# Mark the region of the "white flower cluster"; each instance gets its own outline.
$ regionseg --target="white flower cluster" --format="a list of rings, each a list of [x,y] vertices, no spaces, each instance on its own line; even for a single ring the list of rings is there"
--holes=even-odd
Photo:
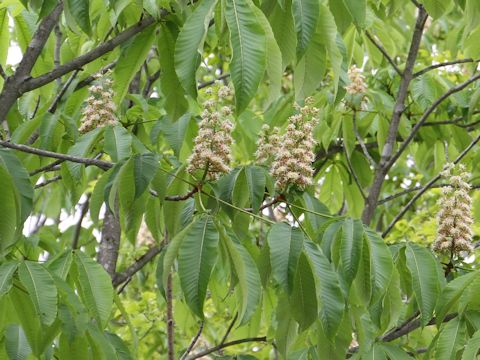
[[[98,127],[101,127],[109,125],[114,125],[118,122],[115,115],[116,107],[113,101],[112,81],[109,77],[101,79],[100,75],[96,75],[97,80],[95,84],[89,88],[90,95],[86,101],[87,103],[83,113],[82,123],[79,129],[80,133],[86,133]]]
[[[267,165],[271,163],[275,157],[275,156],[280,144],[279,128],[275,126],[272,130],[268,124],[264,124],[259,135],[257,143],[257,150],[255,154],[257,164],[263,165]]]
[[[316,117],[319,110],[313,106],[313,98],[306,98],[304,107],[295,106],[298,113],[291,116],[288,120],[286,131],[280,138],[280,143],[275,153],[275,157],[271,167],[271,174],[276,180],[276,185],[279,191],[285,191],[291,184],[297,187],[301,190],[312,183],[313,172],[312,163],[314,160],[314,152],[315,141],[313,138],[313,130],[318,121]]]
[[[365,78],[362,74],[362,71],[354,65],[348,70],[348,76],[351,83],[346,86],[345,87],[346,90],[348,94],[356,95],[357,94],[362,94],[366,92],[367,92],[367,86],[365,82]]]
[[[440,200],[440,210],[438,214],[438,218],[439,224],[437,234],[437,238],[433,245],[434,251],[457,253],[464,251],[468,252],[472,250],[471,240],[472,236],[471,226],[473,222],[471,212],[471,199],[469,195],[470,185],[468,182],[470,174],[466,172],[463,165],[458,165],[458,171],[456,171],[454,164],[447,164],[442,172],[442,176],[448,179],[449,186],[444,187],[442,190],[443,195]]]
[[[233,127],[231,120],[232,108],[223,104],[232,94],[231,89],[227,86],[222,86],[216,85],[216,95],[210,88],[206,93],[210,98],[204,102],[204,110],[201,115],[202,120],[200,121],[198,134],[194,141],[194,147],[192,155],[189,157],[187,171],[192,174],[199,170],[203,172],[207,180],[217,180],[221,174],[227,173],[231,170],[229,166],[231,159],[231,145],[233,141],[231,134]]]

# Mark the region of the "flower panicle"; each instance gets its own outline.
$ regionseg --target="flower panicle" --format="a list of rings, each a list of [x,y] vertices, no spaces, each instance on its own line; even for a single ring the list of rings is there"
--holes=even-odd
[[[198,171],[203,171],[207,180],[217,180],[221,175],[230,171],[231,153],[231,147],[233,140],[231,133],[233,129],[232,116],[232,108],[226,104],[232,94],[230,87],[221,85],[217,83],[212,89],[208,89],[205,93],[207,97],[203,104],[204,108],[199,125],[199,130],[197,135],[194,140],[194,146],[192,154],[187,161],[188,162],[187,171],[192,174]]]
[[[437,237],[433,245],[433,249],[438,252],[457,254],[461,252],[470,252],[472,249],[472,231],[471,226],[473,222],[471,211],[471,206],[472,202],[469,193],[471,187],[469,183],[470,175],[465,169],[464,164],[457,167],[450,163],[445,165],[441,175],[447,179],[448,185],[442,189],[442,195],[439,201],[440,206],[440,210],[438,214],[438,222]]]
[[[112,87],[113,82],[110,77],[110,72],[104,78],[100,73],[94,76],[96,80],[94,84],[88,88],[90,95],[86,101],[86,105],[83,111],[83,116],[81,125],[78,131],[83,134],[93,130],[98,127],[103,127],[109,125],[113,125],[117,124],[117,119],[115,115],[116,106],[113,100],[114,93]]]
[[[271,167],[271,174],[276,180],[276,186],[280,192],[287,190],[288,186],[295,186],[301,190],[312,184],[313,171],[312,164],[314,160],[314,147],[316,143],[313,137],[313,130],[318,122],[317,118],[319,110],[313,106],[313,98],[310,97],[305,100],[305,105],[302,107],[296,104],[294,108],[298,111],[288,119],[288,124],[285,133],[280,137],[278,145],[273,153],[275,154]]]
[[[348,71],[348,77],[350,81],[350,84],[346,85],[345,88],[348,94],[355,95],[359,94],[363,94],[367,92],[367,84],[366,84],[364,75],[362,74],[362,70],[353,65]]]

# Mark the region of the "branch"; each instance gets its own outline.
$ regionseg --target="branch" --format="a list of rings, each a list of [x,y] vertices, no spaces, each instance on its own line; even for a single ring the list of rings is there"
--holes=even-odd
[[[25,145],[12,143],[8,141],[0,141],[0,146],[13,149],[19,151],[46,157],[54,158],[81,164],[97,166],[103,170],[107,170],[113,166],[113,164],[109,162],[101,160],[89,158],[83,158],[70,155],[53,152],[45,150],[39,149]]]
[[[58,23],[54,28],[54,29],[56,40],[54,52],[54,64],[55,68],[59,67],[61,63],[60,59],[61,57],[62,36],[62,34],[58,25]],[[61,78],[58,78],[57,81],[58,85],[61,86]]]
[[[75,228],[75,230],[72,243],[72,250],[74,250],[78,248],[78,246],[79,238],[83,220],[88,210],[90,197],[91,197],[91,194],[88,194],[86,199],[84,203],[82,204],[81,209],[80,216]]]
[[[379,205],[386,203],[397,198],[422,189],[422,186],[415,186],[417,187],[410,188],[400,192],[391,195],[386,197],[378,202]],[[431,186],[430,189],[435,188],[440,188],[452,186],[449,184],[437,184]],[[480,185],[474,185],[470,187],[472,190],[475,189],[480,189]]]
[[[62,159],[58,160],[57,160],[49,164],[34,170],[28,174],[30,175],[28,176],[33,176],[39,173],[49,171],[53,169],[58,165],[64,162],[64,160],[60,160]]]
[[[136,24],[120,33],[112,39],[105,42],[87,53],[76,58],[65,64],[61,65],[53,70],[38,77],[26,80],[21,86],[20,91],[22,93],[33,90],[47,84],[52,81],[74,70],[79,69],[83,66],[93,61],[114,49],[114,48],[128,40],[148,27],[156,22],[155,18],[149,16],[142,19]],[[168,13],[164,11],[162,15],[164,16]]]
[[[95,76],[93,75],[91,75],[87,77],[79,82],[76,86],[74,90],[75,91],[76,91],[86,86],[87,86],[95,80]],[[117,62],[118,61],[115,61],[107,65],[97,72],[103,75],[108,71],[112,69],[116,66]]]
[[[364,200],[366,199],[366,196],[361,185],[358,177],[354,170],[349,156],[346,147],[344,147],[344,152],[348,167],[349,171],[351,174],[357,187],[358,188],[361,195]]]
[[[0,121],[4,121],[10,109],[15,102],[22,94],[20,87],[31,75],[31,71],[46,43],[50,34],[57,22],[63,9],[63,4],[61,1],[53,10],[50,14],[44,17],[34,34],[15,72],[11,77],[7,77],[1,93],[0,94]]]
[[[382,152],[380,161],[375,174],[373,183],[368,197],[365,203],[365,207],[362,216],[362,220],[365,224],[369,225],[374,214],[378,199],[385,177],[388,172],[388,168],[386,165],[392,155],[393,149],[397,136],[401,116],[405,109],[405,102],[407,95],[409,85],[413,77],[413,70],[418,53],[422,37],[425,22],[428,16],[422,5],[418,10],[418,14],[406,63],[397,95],[396,103],[395,103],[386,141]]]
[[[194,347],[199,338],[200,337],[204,327],[204,321],[201,321],[201,323],[198,331],[194,338],[192,340],[184,354],[182,356],[180,360],[185,360],[185,359],[192,350]]]
[[[392,230],[395,225],[403,216],[421,195],[427,191],[441,176],[441,173],[439,173],[420,189],[419,191],[404,207],[395,217],[392,221],[387,227],[385,231],[383,232],[382,237],[386,237],[387,234]],[[455,164],[459,163],[462,159],[480,140],[480,135],[469,144],[470,145],[461,152],[453,162]]]
[[[447,66],[452,65],[464,63],[480,62],[480,60],[476,60],[469,58],[467,59],[462,59],[450,61],[432,65],[425,68],[413,74],[413,78],[418,77],[430,71],[438,68]]]
[[[121,237],[121,229],[119,220],[116,214],[120,213],[119,212],[118,199],[116,200],[114,213],[107,207],[103,221],[102,233],[98,253],[97,260],[111,277],[113,282],[115,275]]]
[[[62,87],[55,98],[54,99],[48,110],[51,114],[55,113],[55,112],[57,108],[58,104],[62,98],[77,75],[80,70],[75,70]]]
[[[138,259],[124,271],[120,273],[115,274],[112,283],[114,287],[115,287],[126,281],[134,275],[159,254],[162,250],[164,246],[163,245],[159,246],[154,246],[150,248],[147,252]]]
[[[228,347],[248,342],[267,342],[267,340],[266,336],[262,336],[264,337],[254,337],[236,340],[222,344],[221,346],[219,345],[216,346],[205,350],[196,354],[195,354],[188,358],[188,360],[192,360],[200,358],[204,356],[222,349]]]
[[[356,111],[353,111],[353,115],[352,119],[353,123],[353,127],[356,138],[365,156],[369,162],[371,166],[375,169],[377,165],[375,161],[371,156],[368,151],[364,142],[358,130],[356,118]]]
[[[56,176],[41,183],[35,185],[34,188],[35,189],[36,189],[47,186],[48,185],[51,183],[55,182],[61,179],[62,177],[59,175]]]
[[[480,73],[466,81],[453,87],[436,100],[427,110],[420,119],[415,125],[408,136],[400,146],[396,153],[393,155],[386,165],[387,169],[391,168],[404,151],[415,136],[419,129],[424,124],[427,119],[443,101],[453,94],[458,92],[462,90],[468,86],[472,83],[480,79]]]
[[[386,51],[381,44],[378,43],[371,34],[367,31],[364,32],[367,37],[374,45],[383,55],[386,59],[392,66],[397,73],[398,75],[402,76],[402,73],[393,60]]]
[[[190,198],[196,193],[199,191],[199,187],[194,186],[190,191],[183,195],[168,195],[164,197],[164,200],[169,201],[182,201],[186,200]],[[151,195],[157,197],[159,196],[157,192],[152,189],[149,190],[149,191]]]
[[[229,77],[230,76],[229,72],[218,77],[217,79],[209,81],[202,83],[199,84],[197,88],[199,90],[209,86],[213,85],[216,81],[223,80]]]
[[[175,328],[173,310],[173,287],[172,270],[170,269],[167,277],[166,292],[167,314],[167,338],[168,356],[168,360],[175,360],[175,348],[174,344],[175,332]],[[165,242],[168,242],[167,234],[165,231]]]
[[[421,125],[423,126],[427,126],[446,125],[454,125],[459,127],[466,128],[476,125],[477,121],[476,121],[472,123],[463,124],[459,124],[459,122],[465,119],[465,116],[461,116],[450,120],[437,121],[429,122],[425,122]],[[480,110],[472,111],[472,115],[480,114]]]
[[[7,75],[4,70],[1,64],[0,65],[0,76],[5,80],[6,80],[8,76]]]

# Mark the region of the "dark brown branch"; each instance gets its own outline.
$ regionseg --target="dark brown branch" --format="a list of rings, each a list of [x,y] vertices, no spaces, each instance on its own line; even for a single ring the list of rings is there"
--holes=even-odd
[[[0,146],[16,150],[27,153],[38,155],[40,156],[54,158],[77,163],[96,166],[104,170],[111,168],[113,164],[109,162],[101,160],[89,158],[83,158],[70,155],[53,152],[32,147],[20,144],[17,144],[6,141],[0,141]]]
[[[48,110],[48,112],[52,113],[52,115],[56,111],[58,104],[64,95],[75,78],[80,70],[75,70],[62,87],[54,99]]]
[[[50,14],[44,17],[34,34],[13,76],[7,77],[1,93],[0,94],[0,121],[4,121],[10,109],[15,102],[22,94],[21,86],[30,78],[33,67],[41,53],[47,41],[49,36],[57,22],[63,9],[63,3],[60,2],[53,10]]]
[[[453,125],[464,128],[468,128],[473,126],[477,124],[478,121],[477,121],[470,123],[464,124],[458,123],[466,118],[466,116],[461,116],[455,118],[451,120],[434,121],[430,122],[425,122],[421,125],[423,126],[427,126],[446,125]],[[475,115],[480,114],[480,110],[472,111],[472,115]]]
[[[418,77],[432,70],[443,67],[451,65],[466,63],[479,62],[480,60],[476,60],[469,58],[467,59],[462,59],[450,61],[432,65],[425,68],[415,73],[414,72],[413,78]]]
[[[405,69],[403,73],[390,123],[387,138],[381,156],[379,164],[375,172],[373,184],[371,187],[362,216],[362,221],[368,225],[372,220],[381,190],[383,184],[388,171],[387,163],[392,155],[395,142],[397,137],[401,116],[405,109],[405,102],[407,95],[409,85],[413,77],[413,70],[420,46],[425,22],[428,16],[423,6],[419,6],[417,18],[407,59]]]
[[[146,98],[147,97],[149,96],[153,85],[160,77],[161,71],[159,70],[153,74],[147,77],[145,87],[144,85],[143,94]]]
[[[201,321],[199,329],[197,333],[193,339],[192,340],[185,352],[182,356],[180,360],[184,360],[187,357],[194,347],[199,338],[200,337],[204,327],[204,321]]]
[[[116,268],[118,257],[118,253],[120,245],[121,233],[120,223],[116,214],[118,214],[118,200],[115,209],[115,213],[113,212],[107,207],[103,221],[102,234],[98,254],[98,261],[104,268],[110,276],[114,279],[116,272]]]
[[[4,70],[1,64],[0,65],[0,76],[5,80],[7,79],[7,75]]]
[[[76,91],[90,84],[95,80],[95,76],[93,75],[91,75],[87,77],[79,82],[75,88],[75,92]],[[117,61],[115,61],[107,65],[97,72],[103,75],[104,74],[115,67],[117,63]]]
[[[31,78],[24,82],[20,88],[20,92],[24,93],[40,87],[74,70],[79,69],[83,66],[95,60],[114,49],[114,48],[128,40],[156,22],[156,20],[152,17],[148,16],[143,18],[136,24],[120,33],[112,39],[105,42],[85,54],[80,56],[65,64],[63,64],[49,72],[42,75],[36,78]]]
[[[231,331],[232,330],[235,323],[238,318],[238,313],[236,313],[234,317],[230,323],[230,324],[221,341],[219,344],[219,346],[223,345],[226,341]]]
[[[48,185],[61,179],[62,177],[59,175],[53,177],[52,178],[45,181],[41,183],[35,185],[34,188],[36,189],[44,187]]]
[[[58,165],[65,161],[61,159],[59,159],[49,164],[34,170],[28,174],[30,175],[28,176],[33,176],[39,173],[49,171],[56,167]]]
[[[60,26],[59,28],[58,23],[54,28],[54,29],[56,40],[54,52],[54,65],[56,69],[60,66],[61,62],[60,57],[61,59],[61,55],[62,37],[62,33],[60,30]],[[61,86],[61,78],[58,78],[57,81],[58,86]]]
[[[385,230],[382,235],[384,238],[392,230],[395,225],[403,216],[410,208],[420,196],[424,194],[436,181],[440,179],[441,174],[439,173],[420,189],[404,207],[395,217]],[[459,163],[468,153],[480,140],[480,135],[479,135],[461,152],[453,162],[455,164]]]
[[[115,274],[112,283],[115,287],[126,281],[134,275],[139,271],[147,264],[157,256],[162,250],[164,246],[153,246],[143,255],[138,259],[124,271],[120,273]]]
[[[189,360],[192,360],[197,359],[222,349],[228,347],[248,342],[267,342],[267,337],[265,336],[261,336],[263,337],[254,337],[236,340],[222,344],[220,347],[220,345],[210,348],[188,357]]]
[[[397,198],[408,194],[422,189],[424,187],[420,186],[415,186],[417,187],[410,188],[400,192],[391,195],[386,197],[378,202],[379,206],[380,205],[393,200]],[[440,188],[444,187],[451,186],[450,184],[437,184],[431,186],[430,189],[436,188]],[[470,187],[472,190],[475,189],[480,189],[480,185],[474,185]]]
[[[218,77],[217,79],[209,81],[202,83],[199,84],[197,88],[199,89],[199,90],[212,85],[217,81],[223,80],[229,77],[230,76],[229,72]]]
[[[382,45],[378,43],[372,35],[367,31],[364,32],[367,37],[372,43],[383,55],[386,59],[392,66],[397,73],[398,75],[402,76],[402,73],[394,61],[389,55]]]
[[[422,116],[412,129],[408,136],[400,146],[396,153],[393,155],[386,165],[387,169],[391,168],[396,161],[401,155],[415,136],[418,131],[423,124],[426,120],[435,110],[440,104],[453,94],[458,92],[462,90],[474,82],[480,79],[480,74],[475,75],[468,80],[460,84],[455,86],[450,89],[435,101],[427,110]]]
[[[164,200],[169,201],[182,201],[186,200],[190,198],[196,193],[200,190],[199,189],[198,187],[193,187],[190,191],[183,195],[169,195],[164,197]],[[150,189],[149,191],[152,196],[158,197],[158,195],[154,190]]]
[[[91,194],[88,194],[86,199],[82,205],[81,206],[80,216],[78,221],[75,227],[72,244],[72,249],[75,250],[78,248],[80,234],[82,227],[82,222],[88,211],[89,206],[89,202]]]

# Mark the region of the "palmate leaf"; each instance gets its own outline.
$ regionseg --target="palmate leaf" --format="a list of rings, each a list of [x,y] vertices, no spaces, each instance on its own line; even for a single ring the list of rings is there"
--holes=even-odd
[[[178,252],[178,271],[180,282],[187,304],[196,315],[203,319],[203,305],[205,298],[208,284],[212,270],[217,258],[217,250],[219,235],[215,226],[213,220],[210,216],[203,216],[195,221],[189,229],[180,245]]]
[[[238,280],[237,291],[240,306],[239,315],[239,325],[245,324],[251,317],[254,313],[260,300],[261,292],[261,287],[260,276],[256,264],[249,253],[236,237],[233,232],[226,232],[222,225],[216,224],[222,236],[221,239],[228,253],[231,266]]]
[[[89,6],[90,0],[65,0],[65,8],[66,12],[70,15],[69,18],[74,19],[77,24],[86,34],[91,35],[91,28],[89,14]]]
[[[25,261],[19,265],[18,272],[20,280],[27,290],[31,300],[42,323],[46,325],[51,325],[54,321],[57,315],[57,289],[53,277],[45,267],[37,262]]]
[[[85,134],[80,137],[75,144],[69,149],[68,154],[69,155],[80,157],[88,157],[88,155],[92,149],[98,142],[99,137],[103,134],[103,128],[97,128],[92,131]],[[68,161],[67,166],[73,180],[78,182],[81,180],[84,167],[84,165],[79,163],[69,162]]]
[[[358,269],[363,241],[363,227],[361,222],[350,218],[346,218],[342,226],[342,232],[340,250],[340,256],[344,278],[349,286],[354,279]]]
[[[456,359],[457,355],[460,350],[464,345],[466,341],[466,330],[467,330],[465,321],[461,317],[457,317],[445,324],[440,330],[439,336],[437,342],[435,352],[435,360],[447,360]]]
[[[472,336],[466,345],[461,359],[463,360],[467,360],[476,359],[477,355],[480,350],[480,330],[477,330]]]
[[[409,243],[406,249],[406,261],[408,269],[412,277],[413,290],[421,313],[421,322],[424,327],[427,324],[431,318],[440,292],[440,286],[437,271],[437,265],[435,259],[430,251],[414,243]]]
[[[0,298],[7,293],[11,289],[12,285],[12,278],[17,268],[18,264],[14,262],[7,262],[1,265],[0,266]]]
[[[102,266],[81,252],[77,251],[74,258],[77,272],[76,282],[82,299],[90,313],[94,316],[97,321],[98,326],[104,328],[110,316],[113,300],[113,290],[110,277],[105,271]]]
[[[255,95],[265,70],[266,64],[266,34],[260,22],[255,15],[254,5],[251,0],[232,0],[226,2],[225,16],[230,33],[230,41],[232,50],[231,75],[235,90],[236,109],[237,113],[243,112]]]
[[[175,61],[175,67],[178,78],[187,93],[195,98],[197,92],[196,77],[196,72],[197,68],[200,63],[201,56],[203,49],[203,45],[213,9],[217,0],[203,0],[189,17],[183,26],[177,38],[174,57]]]
[[[22,327],[15,324],[11,324],[6,328],[5,335],[5,349],[9,359],[14,360],[23,360],[28,358],[32,351]]]
[[[357,26],[361,28],[364,28],[366,24],[366,9],[367,7],[366,0],[343,0],[344,3],[348,11],[352,17],[355,24]]]
[[[118,161],[128,157],[131,153],[132,137],[130,133],[122,126],[116,126],[112,127],[110,126],[105,129],[104,140],[104,149],[107,154],[112,158],[113,162],[118,162]]]
[[[304,236],[301,230],[297,228],[293,228],[285,223],[277,223],[272,226],[267,236],[267,240],[270,251],[270,259],[273,277],[278,284],[289,293],[293,290],[295,275],[299,257],[303,246]]]

